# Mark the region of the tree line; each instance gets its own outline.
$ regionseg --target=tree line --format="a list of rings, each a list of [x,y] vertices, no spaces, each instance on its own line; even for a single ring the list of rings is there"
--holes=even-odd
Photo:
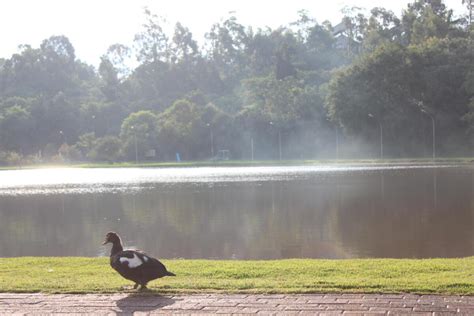
[[[233,14],[214,24],[206,35],[204,45],[199,45],[188,28],[177,22],[171,35],[164,32],[166,21],[149,10],[144,11],[143,30],[135,36],[133,47],[113,43],[102,56],[98,70],[76,58],[74,47],[66,36],[53,36],[44,40],[38,48],[21,44],[17,53],[6,59],[0,59],[0,163],[9,164],[57,161],[92,161],[175,160],[177,152],[182,160],[210,159],[221,149],[227,149],[233,159],[295,159],[379,157],[380,141],[384,143],[383,157],[430,157],[433,144],[432,133],[436,131],[436,156],[471,155],[472,135],[474,124],[474,29],[470,23],[467,9],[465,17],[455,17],[441,0],[417,0],[407,5],[400,17],[383,8],[373,8],[368,15],[356,8],[347,9],[341,24],[319,23],[304,10],[300,11],[298,20],[284,27],[257,29],[242,25]],[[132,70],[129,65],[132,57],[139,63]]]

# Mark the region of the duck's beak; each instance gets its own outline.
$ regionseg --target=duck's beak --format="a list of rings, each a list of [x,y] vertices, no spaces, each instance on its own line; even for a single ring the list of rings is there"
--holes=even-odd
[[[103,245],[104,245],[110,242],[108,239],[105,239],[102,244]]]

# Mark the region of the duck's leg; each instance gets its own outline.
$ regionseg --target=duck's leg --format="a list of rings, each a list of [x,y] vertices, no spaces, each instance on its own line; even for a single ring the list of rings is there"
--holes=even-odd
[[[146,282],[145,284],[141,284],[140,287],[139,291],[149,291],[149,290],[146,285]]]
[[[139,286],[138,282],[137,284],[136,282],[135,285],[134,284],[133,289],[137,289]]]

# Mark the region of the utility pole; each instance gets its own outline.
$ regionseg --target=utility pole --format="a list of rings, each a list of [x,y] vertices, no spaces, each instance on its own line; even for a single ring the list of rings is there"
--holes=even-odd
[[[435,120],[434,116],[422,108],[421,111],[422,112],[430,117],[432,121],[432,156],[433,162],[436,158],[436,129]]]
[[[137,137],[135,127],[136,126],[131,126],[131,130],[133,131],[134,140],[135,154],[135,163],[138,164],[138,154]]]
[[[251,159],[253,162],[254,158],[254,140],[252,136],[251,141]]]
[[[379,126],[380,136],[380,159],[383,159],[384,157],[384,153],[383,136],[383,126],[381,120],[376,117],[373,114],[369,113],[368,115],[369,117],[375,119]]]
[[[421,112],[429,116],[432,122],[432,158],[434,162],[436,158],[436,126],[435,117],[431,110],[429,111],[425,109],[423,101],[419,101],[418,104],[417,104]]]
[[[281,132],[282,131],[278,130],[278,134],[279,146],[279,159],[281,162],[282,158],[282,151],[281,136]]]
[[[281,131],[278,127],[278,137],[279,153],[279,159],[281,162],[282,158],[282,148],[281,135]],[[274,123],[271,121],[269,123],[273,128]]]
[[[209,127],[210,131],[210,144],[211,158],[215,157],[214,156],[214,145],[212,125],[209,123],[207,123],[206,126]]]

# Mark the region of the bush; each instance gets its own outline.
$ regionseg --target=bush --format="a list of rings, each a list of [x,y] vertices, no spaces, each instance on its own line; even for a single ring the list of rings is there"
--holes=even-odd
[[[22,155],[16,152],[10,151],[4,151],[0,152],[0,164],[3,165],[13,166],[16,165],[21,165],[22,163],[23,158]]]
[[[88,157],[96,161],[104,161],[113,162],[118,160],[121,156],[121,143],[120,139],[114,136],[107,136],[97,139],[96,143],[94,147],[88,155]]]

